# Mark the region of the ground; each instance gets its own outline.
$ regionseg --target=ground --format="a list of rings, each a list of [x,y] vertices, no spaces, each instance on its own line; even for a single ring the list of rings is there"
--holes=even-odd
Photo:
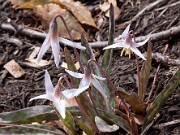
[[[48,69],[49,72],[52,78],[52,82],[56,83],[58,79],[58,76],[64,69],[57,69],[54,64],[40,69],[27,66],[23,62],[30,54],[33,46],[41,46],[43,40],[34,39],[27,36],[0,28],[0,112],[6,112],[40,104],[49,104],[49,101],[38,101],[29,102],[29,99],[45,92],[43,79],[44,75],[44,69]],[[180,12],[180,6],[177,4],[172,7],[168,7],[161,9],[160,8],[173,3],[178,2],[178,0],[166,0],[152,9],[144,13],[132,23],[132,27],[135,31],[136,36],[148,35],[150,33],[154,33],[164,31],[172,27],[179,26],[180,24],[179,18]],[[122,87],[127,90],[137,92],[137,87],[135,82],[136,66],[134,55],[129,61],[128,57],[120,57],[120,51],[116,50],[113,57],[111,79],[116,87]],[[147,134],[176,135],[180,134],[180,128],[178,124],[162,128],[157,128],[158,124],[169,122],[175,120],[180,119],[180,94],[179,92],[180,88],[177,89],[168,100],[167,100],[159,114],[159,116],[155,121]],[[44,30],[39,19],[34,14],[31,10],[18,10],[13,8],[9,1],[0,0],[0,24],[5,23],[18,24],[36,30]],[[115,33],[116,38],[124,29],[122,24],[132,19],[136,14],[150,3],[154,2],[154,0],[140,1],[140,5],[137,4],[138,0],[131,2],[118,3],[121,11],[120,18],[116,20]],[[158,65],[161,64],[155,87],[156,93],[159,93],[168,82],[179,65],[173,65],[154,59],[153,60],[149,87],[151,85]],[[180,59],[180,42],[179,35],[168,37],[157,41],[153,41],[153,52],[163,53],[166,44],[170,45],[165,55],[169,56],[171,59],[176,60]],[[6,63],[13,59],[19,63],[25,71],[25,75],[23,77],[16,79],[8,73],[6,71],[3,67]],[[105,17],[104,23],[100,26],[99,31],[91,31],[87,28],[91,37],[95,40],[106,41],[108,37],[108,18]],[[100,11],[96,8],[99,4],[98,0],[94,2],[90,0],[88,1],[82,1],[90,10],[96,22],[98,20],[97,16]],[[24,44],[20,45],[10,42],[9,38],[19,40]],[[102,52],[101,49],[95,49],[96,52],[99,52],[99,59],[101,59]],[[140,48],[142,52],[146,52],[146,45]],[[46,57],[51,56],[49,52]],[[103,17],[103,14],[99,15]]]

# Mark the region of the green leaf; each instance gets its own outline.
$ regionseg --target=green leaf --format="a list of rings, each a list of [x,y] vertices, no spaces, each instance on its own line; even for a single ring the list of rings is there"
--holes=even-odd
[[[100,117],[104,120],[110,122],[111,124],[115,124],[119,126],[129,133],[132,134],[130,123],[125,119],[124,118],[108,112],[103,111],[105,110],[97,109],[98,111],[99,117]]]
[[[77,120],[78,124],[83,131],[88,135],[94,135],[93,131],[86,125],[81,121],[79,119],[78,122]]]
[[[76,99],[77,102],[81,111],[81,112],[83,115],[87,120],[87,121],[91,127],[94,131],[98,131],[97,127],[96,127],[94,122],[94,118],[96,115],[96,113],[93,107],[92,106],[91,102],[86,94],[86,92],[85,94],[84,92],[80,94]],[[73,71],[77,71],[71,57],[70,53],[66,47],[64,50],[66,60],[68,67],[69,70]],[[75,78],[72,78],[72,81],[73,87],[77,88],[79,84],[79,80]]]
[[[54,113],[51,112],[54,110],[51,106],[33,106],[35,107],[30,107],[15,111],[10,112],[0,113],[0,116],[1,122],[6,123],[11,123],[22,124],[26,124],[34,122],[40,122],[46,120],[58,120],[58,116]]]
[[[149,78],[151,66],[152,56],[152,44],[150,40],[148,42],[147,55],[147,59],[144,63],[142,68],[140,72],[140,77],[139,81],[140,81],[139,91],[139,95],[143,102],[144,98],[144,96],[146,92]]]
[[[0,134],[32,134],[30,135],[37,134],[44,134],[59,135],[66,135],[65,133],[53,127],[44,125],[32,125],[28,124],[24,125],[18,125],[10,124],[5,127],[0,127]]]
[[[75,124],[74,119],[70,112],[67,110],[66,111],[66,115],[65,119],[61,119],[62,122],[65,126],[65,130],[68,134],[72,135],[70,134],[74,135],[77,135]]]
[[[155,116],[159,111],[164,103],[168,98],[176,89],[179,85],[180,87],[180,69],[177,70],[177,71],[171,79],[166,86],[158,95],[155,100],[152,104],[148,112],[145,117],[145,121],[144,128],[153,120]]]
[[[102,62],[102,69],[105,71],[107,71],[107,75],[109,76],[111,71],[111,66],[110,68],[113,53],[113,49],[108,49],[106,50],[105,50]],[[114,42],[114,34],[115,28],[114,13],[114,9],[112,3],[110,6],[110,11],[109,26],[109,34],[108,45],[112,45]]]

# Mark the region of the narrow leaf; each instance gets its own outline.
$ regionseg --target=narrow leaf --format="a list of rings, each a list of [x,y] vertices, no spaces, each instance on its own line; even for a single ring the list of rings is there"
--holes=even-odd
[[[159,111],[164,103],[169,97],[176,89],[179,85],[180,87],[180,69],[178,69],[178,70],[175,74],[171,79],[164,89],[159,93],[155,100],[152,104],[148,112],[145,117],[145,121],[144,128],[153,120],[155,116]]]
[[[106,49],[104,53],[103,59],[102,62],[102,69],[105,71],[107,71],[107,75],[109,76],[111,71],[110,69],[112,68],[110,66],[111,62],[113,53],[113,49]],[[110,6],[110,10],[109,14],[110,12],[109,25],[109,34],[108,45],[112,45],[114,42],[114,34],[115,28],[114,13],[114,8],[112,4]]]
[[[81,121],[79,121],[81,120],[77,121],[79,126],[80,126],[81,129],[88,135],[94,135],[93,131],[85,124]]]
[[[152,57],[151,53],[152,55],[152,44],[150,40],[148,42],[147,55],[147,59],[144,63],[142,68],[140,72],[140,77],[138,81],[140,81],[139,91],[139,95],[142,100],[144,100],[144,96],[146,92],[149,78],[151,66]]]
[[[69,134],[75,135],[79,134],[76,132],[76,129],[74,119],[70,112],[67,110],[66,111],[66,118],[65,119],[61,119],[61,120],[65,126],[64,127],[65,131]]]

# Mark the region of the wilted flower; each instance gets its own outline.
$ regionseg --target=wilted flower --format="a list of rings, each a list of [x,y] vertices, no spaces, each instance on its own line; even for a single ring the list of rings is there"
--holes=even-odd
[[[73,89],[65,90],[62,92],[68,100],[69,99],[73,97],[77,96],[84,91],[89,88],[89,87],[93,85],[104,97],[107,97],[105,93],[104,89],[101,85],[98,80],[103,80],[107,79],[99,76],[97,76],[91,73],[91,69],[90,71],[89,67],[87,67],[85,68],[85,72],[84,74],[75,72],[74,72],[66,69],[64,70],[72,76],[76,78],[82,78],[80,82],[79,87],[78,89]]]
[[[123,54],[125,50],[125,54],[126,56],[128,53],[130,59],[131,55],[133,52],[140,57],[145,60],[146,60],[142,53],[136,48],[139,47],[143,45],[148,41],[150,37],[145,40],[142,42],[136,43],[135,40],[134,36],[132,32],[133,31],[129,31],[130,27],[130,25],[128,25],[122,34],[122,39],[118,41],[118,43],[113,44],[102,49],[109,49],[113,48],[122,47],[123,49],[121,53],[121,57]]]
[[[50,23],[49,27],[49,31],[41,47],[37,57],[37,61],[39,64],[39,62],[42,58],[45,53],[49,48],[50,46],[52,47],[52,51],[53,53],[56,66],[57,67],[59,67],[60,57],[59,58],[60,54],[60,50],[59,41],[60,41],[65,44],[69,46],[84,50],[86,48],[84,47],[79,44],[63,38],[59,38],[58,33],[58,25],[56,21],[56,18],[59,16],[56,16]]]
[[[50,76],[47,70],[45,72],[45,84],[46,94],[41,95],[30,99],[30,101],[34,100],[35,99],[47,99],[53,102],[56,108],[62,117],[63,118],[65,118],[65,108],[66,110],[65,103],[65,99],[58,85],[55,87],[53,87],[53,85],[51,81]]]

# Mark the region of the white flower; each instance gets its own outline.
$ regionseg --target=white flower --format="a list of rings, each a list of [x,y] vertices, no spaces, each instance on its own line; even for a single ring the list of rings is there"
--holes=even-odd
[[[143,54],[136,48],[142,46],[148,41],[150,37],[143,41],[138,43],[136,43],[134,37],[132,33],[132,31],[129,31],[130,27],[130,25],[128,25],[122,34],[122,39],[118,41],[118,43],[113,44],[104,48],[103,47],[103,51],[105,49],[109,49],[113,48],[122,47],[123,49],[121,53],[121,57],[122,56],[124,51],[125,51],[125,55],[127,55],[128,53],[130,59],[131,55],[133,52],[140,57],[145,60],[147,59],[143,56]]]
[[[66,109],[64,96],[63,95],[61,92],[59,86],[58,88],[58,84],[55,88],[53,85],[51,81],[50,76],[47,70],[45,72],[45,84],[46,94],[41,95],[30,99],[30,101],[34,100],[35,99],[47,99],[53,102],[56,108],[62,117],[63,118],[65,118],[65,109]]]
[[[77,96],[84,91],[90,87],[88,86],[92,86],[93,85],[104,97],[108,97],[107,96],[104,90],[104,89],[101,85],[98,80],[104,80],[107,78],[100,77],[95,75],[91,73],[90,69],[88,67],[85,69],[85,73],[84,74],[75,72],[65,69],[65,71],[71,75],[72,76],[76,78],[82,78],[80,82],[79,87],[78,89],[72,89],[66,90],[62,92],[64,96],[68,99],[72,98],[73,97]]]
[[[69,46],[84,50],[86,49],[86,48],[77,43],[71,41],[60,37],[59,39],[58,32],[58,25],[56,21],[56,17],[57,18],[56,16],[50,23],[49,27],[49,31],[41,47],[37,57],[37,62],[39,63],[45,53],[49,48],[50,46],[52,47],[52,51],[54,56],[54,60],[57,68],[58,66],[59,68],[60,56],[59,58],[60,54],[60,50],[59,41],[60,41],[65,44]]]

